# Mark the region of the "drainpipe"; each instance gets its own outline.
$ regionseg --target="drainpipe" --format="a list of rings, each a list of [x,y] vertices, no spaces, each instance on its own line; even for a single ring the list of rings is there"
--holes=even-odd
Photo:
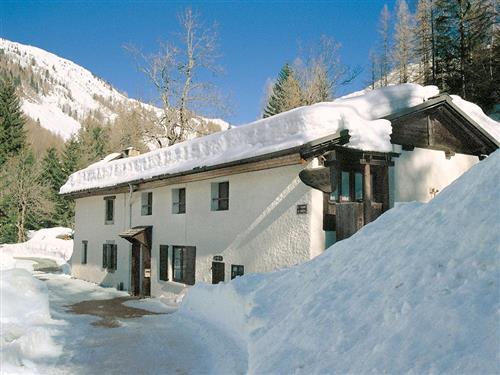
[[[133,192],[135,187],[131,184],[129,182],[129,194],[128,198],[129,208],[129,228],[133,227],[132,226],[132,202],[131,200]]]

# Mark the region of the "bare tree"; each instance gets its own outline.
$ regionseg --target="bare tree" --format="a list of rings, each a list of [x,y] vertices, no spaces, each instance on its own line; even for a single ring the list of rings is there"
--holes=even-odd
[[[381,86],[388,86],[388,77],[390,70],[390,53],[389,51],[391,47],[389,30],[390,26],[390,22],[391,16],[386,3],[385,3],[380,15],[378,30],[380,41],[379,65]]]
[[[319,102],[330,100],[335,97],[337,89],[341,86],[349,84],[352,80],[358,76],[360,72],[360,68],[352,68],[342,63],[340,55],[341,44],[331,37],[323,35],[318,43],[314,45],[305,53],[294,62],[294,69],[298,75],[301,83],[305,106]]]
[[[8,215],[14,219],[17,235],[17,242],[22,242],[26,241],[26,229],[28,224],[32,224],[38,222],[51,213],[53,208],[52,204],[48,198],[49,194],[48,186],[42,182],[42,170],[36,162],[33,153],[24,147],[19,154],[9,159],[0,172],[0,201],[6,202],[5,206]]]
[[[410,78],[409,67],[411,57],[412,45],[411,26],[412,22],[412,18],[409,11],[408,6],[405,0],[398,0],[397,5],[396,16],[395,33],[394,37],[395,43],[393,54],[393,60],[398,70],[400,83],[404,83],[408,82]]]
[[[161,43],[158,52],[154,54],[145,54],[133,46],[124,47],[134,55],[140,69],[157,90],[162,107],[162,112],[159,119],[154,127],[145,130],[148,141],[153,141],[160,147],[169,146],[184,140],[190,135],[196,133],[196,128],[203,119],[194,116],[215,108],[222,109],[224,106],[222,97],[210,82],[199,80],[200,73],[207,72],[217,75],[223,71],[217,63],[219,57],[218,48],[218,35],[216,31],[216,24],[207,28],[201,21],[198,14],[187,8],[178,17],[182,32],[170,41]]]

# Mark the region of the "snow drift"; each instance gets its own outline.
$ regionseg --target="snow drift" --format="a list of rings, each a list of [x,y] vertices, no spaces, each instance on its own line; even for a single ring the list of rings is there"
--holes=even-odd
[[[29,257],[46,258],[54,260],[58,265],[62,265],[68,262],[71,257],[73,250],[73,241],[71,238],[73,230],[69,228],[61,227],[56,227],[37,230],[34,232],[29,240],[23,243],[11,244],[6,244],[0,245],[0,269],[15,268],[15,262],[14,257]]]
[[[218,327],[238,340],[248,353],[248,373],[255,373],[455,373],[500,373],[500,366],[497,357],[500,340],[498,321],[499,303],[499,282],[500,210],[494,209],[500,201],[499,183],[500,179],[500,152],[497,151],[458,179],[427,204],[413,203],[398,205],[348,239],[337,243],[320,256],[305,264],[275,273],[243,276],[229,283],[213,286],[198,284],[188,292],[178,313]]]
[[[22,269],[0,270],[0,323],[2,328],[0,334],[0,361],[2,374],[27,373],[37,373],[33,361],[42,359],[46,361],[50,358],[57,358],[61,353],[61,347],[53,342],[53,331],[48,327],[52,322],[49,309],[49,301],[47,287],[43,282],[36,279],[27,271]]]

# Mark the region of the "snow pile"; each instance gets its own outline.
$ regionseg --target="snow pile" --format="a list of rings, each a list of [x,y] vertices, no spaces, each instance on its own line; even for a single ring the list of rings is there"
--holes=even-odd
[[[412,83],[380,89],[355,97],[302,107],[245,125],[232,128],[227,131],[180,143],[170,147],[153,151],[136,157],[110,161],[104,164],[95,164],[71,175],[66,184],[61,187],[60,192],[67,193],[151,178],[156,176],[187,171],[197,168],[215,165],[270,153],[276,151],[289,149],[323,137],[333,135],[347,128],[351,137],[349,147],[388,152],[392,150],[390,139],[391,127],[389,121],[380,118],[403,109],[420,104],[429,97],[438,93],[434,86],[423,87]]]
[[[249,275],[215,286],[198,284],[189,290],[178,313],[222,329],[235,338],[248,350],[248,373],[500,373],[498,358],[500,339],[498,316],[500,306],[499,285],[500,211],[491,208],[500,202],[500,150],[463,175],[427,204],[413,203],[398,205],[348,239],[337,243],[320,256],[305,264],[271,274]]]
[[[0,361],[2,374],[25,373],[32,373],[36,372],[33,361],[58,357],[61,353],[61,347],[55,344],[52,338],[53,331],[46,326],[52,322],[50,315],[48,294],[46,285],[32,276],[28,271],[20,269],[0,271],[0,323],[2,328],[0,332]]]
[[[27,257],[46,258],[54,260],[58,265],[62,265],[68,262],[71,257],[73,250],[72,229],[63,227],[56,227],[38,230],[34,232],[29,240],[23,243],[0,245],[0,269],[16,268],[14,257]]]

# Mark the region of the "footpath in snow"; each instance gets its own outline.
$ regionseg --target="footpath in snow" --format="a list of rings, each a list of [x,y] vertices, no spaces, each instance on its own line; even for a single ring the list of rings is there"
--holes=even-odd
[[[322,255],[309,262],[280,272],[244,276],[229,283],[215,286],[198,284],[189,290],[177,314],[216,325],[248,351],[248,372],[253,374],[272,373],[288,374],[335,373],[437,373],[500,374],[498,355],[500,344],[499,309],[500,251],[500,151],[497,151],[458,179],[427,204],[412,203],[398,205],[348,239],[333,245]]]

